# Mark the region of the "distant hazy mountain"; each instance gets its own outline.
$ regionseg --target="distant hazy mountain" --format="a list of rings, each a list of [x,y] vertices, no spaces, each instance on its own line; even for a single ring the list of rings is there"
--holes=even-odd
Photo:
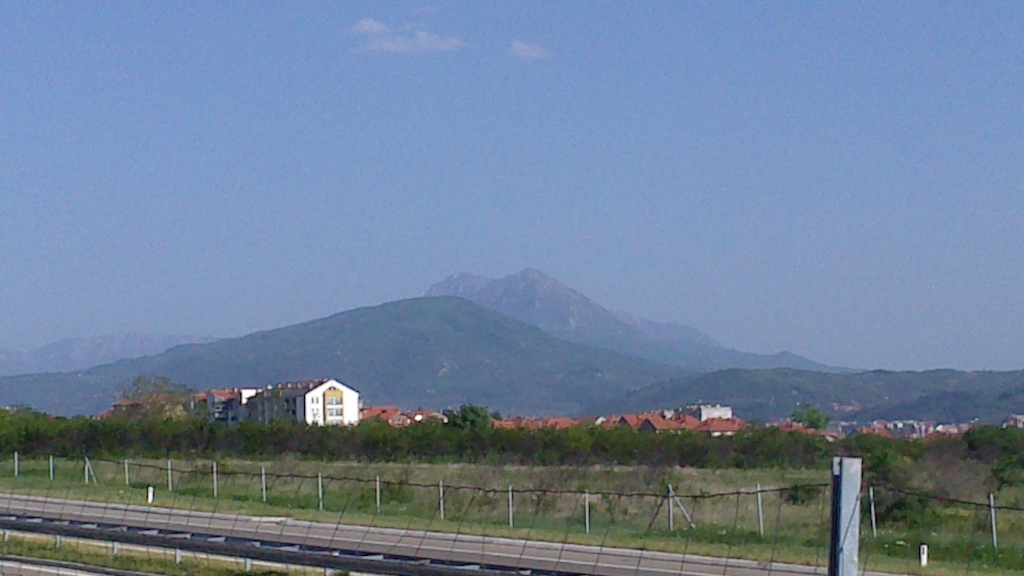
[[[963,372],[952,370],[934,370],[921,372],[871,371],[856,373],[827,373],[788,369],[752,370],[730,369],[675,379],[626,393],[615,399],[594,401],[583,412],[598,414],[670,408],[701,402],[730,405],[740,418],[773,421],[786,418],[800,405],[816,406],[837,420],[871,421],[877,419],[919,419],[942,423],[980,421],[999,422],[1009,414],[1024,412],[1024,371],[1002,372]]]
[[[500,279],[492,279],[465,273],[453,275],[429,288],[426,296],[458,296],[540,328],[550,334],[578,343],[602,347],[695,371],[706,371],[733,367],[748,368],[764,368],[785,367],[830,371],[839,370],[787,352],[770,355],[753,354],[723,347],[706,334],[692,327],[652,321],[605,308],[553,278],[532,268]]]
[[[6,349],[0,349],[0,376],[49,372],[60,372],[82,369],[119,360],[147,356],[163,352],[177,345],[212,341],[212,338],[178,335],[122,334],[67,339],[52,343],[30,351],[17,351]]]
[[[97,413],[110,405],[115,391],[138,375],[162,376],[198,388],[262,386],[277,382],[335,376],[359,390],[366,404],[395,404],[407,408],[426,407],[438,409],[468,403],[479,403],[506,413],[532,415],[573,414],[580,410],[584,401],[609,397],[682,374],[677,368],[558,339],[538,329],[457,297],[412,299],[340,313],[327,318],[212,343],[177,346],[159,355],[122,361],[77,372],[0,378],[0,405],[25,404],[56,414]]]

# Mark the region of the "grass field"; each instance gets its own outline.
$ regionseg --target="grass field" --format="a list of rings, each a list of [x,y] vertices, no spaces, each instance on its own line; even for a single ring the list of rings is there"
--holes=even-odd
[[[91,460],[95,477],[85,484],[84,460],[54,460],[54,480],[50,480],[49,460],[21,460],[17,479],[10,462],[0,469],[0,490],[57,497],[145,505],[148,486],[156,488],[154,505],[196,510],[292,517],[323,522],[411,528],[661,550],[823,566],[827,563],[828,499],[827,470],[713,470],[616,467],[540,467],[410,464],[346,464],[283,459],[269,462],[218,461],[215,498],[212,461],[172,461],[169,492],[167,461],[130,460],[126,486],[123,461]],[[1000,548],[992,551],[987,509],[936,505],[934,524],[923,528],[890,521],[879,526],[878,539],[871,537],[869,508],[863,513],[861,567],[872,570],[927,574],[1018,573],[1024,566],[1024,514],[1003,512],[999,514]],[[931,545],[931,563],[923,570],[916,561],[920,542]],[[679,496],[669,529],[668,485]],[[513,526],[509,525],[509,486],[513,497]],[[679,506],[685,508],[695,525],[691,528]],[[761,486],[760,522],[756,487]],[[380,481],[380,505],[377,509],[377,477]],[[440,516],[443,485],[444,519]]]

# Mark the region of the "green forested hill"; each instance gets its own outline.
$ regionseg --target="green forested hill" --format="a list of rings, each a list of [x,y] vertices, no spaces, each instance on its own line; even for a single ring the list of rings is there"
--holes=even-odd
[[[0,405],[25,404],[56,414],[96,413],[109,406],[117,389],[139,375],[164,376],[196,388],[260,386],[281,381],[331,377],[344,381],[361,391],[366,404],[395,404],[412,409],[421,406],[438,409],[467,402],[483,404],[510,414],[566,414],[578,412],[585,401],[616,396],[626,391],[679,375],[681,370],[601,349],[570,343],[460,298],[442,297],[413,299],[345,312],[318,320],[213,343],[178,346],[159,355],[123,361],[72,373],[45,374],[0,378]]]
[[[786,418],[802,403],[818,407],[835,418],[866,421],[876,419],[916,419],[942,422],[999,421],[1008,414],[1024,412],[1024,371],[1000,372],[964,372],[952,370],[936,370],[920,372],[872,371],[856,373],[828,373],[788,369],[752,370],[732,369],[679,378],[630,392],[610,402],[602,400],[593,403],[585,410],[594,413],[623,412],[675,407],[698,402],[719,403],[732,406],[740,418],[770,421]]]

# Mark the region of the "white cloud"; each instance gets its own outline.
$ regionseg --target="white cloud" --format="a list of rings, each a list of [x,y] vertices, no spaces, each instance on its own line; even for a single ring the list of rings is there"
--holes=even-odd
[[[364,18],[350,28],[349,27],[349,32],[374,35],[387,33],[389,30],[386,25],[376,20],[368,18]]]
[[[531,59],[541,59],[550,57],[550,54],[541,44],[529,43],[518,40],[512,42],[508,52],[514,56]]]
[[[392,32],[390,28],[381,22],[372,19],[366,18],[353,25],[348,31],[366,36],[366,42],[359,50],[369,52],[384,52],[408,54],[415,54],[435,52],[446,52],[458,50],[464,47],[464,42],[458,38],[453,36],[445,37],[420,29],[420,24],[407,25],[399,28],[407,31],[403,33]]]

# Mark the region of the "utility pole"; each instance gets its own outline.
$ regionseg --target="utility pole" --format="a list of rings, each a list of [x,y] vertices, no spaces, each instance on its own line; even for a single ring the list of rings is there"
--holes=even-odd
[[[860,499],[862,468],[861,458],[846,458],[834,457],[832,463],[832,486],[831,531],[829,554],[828,576],[857,576],[859,555]]]

